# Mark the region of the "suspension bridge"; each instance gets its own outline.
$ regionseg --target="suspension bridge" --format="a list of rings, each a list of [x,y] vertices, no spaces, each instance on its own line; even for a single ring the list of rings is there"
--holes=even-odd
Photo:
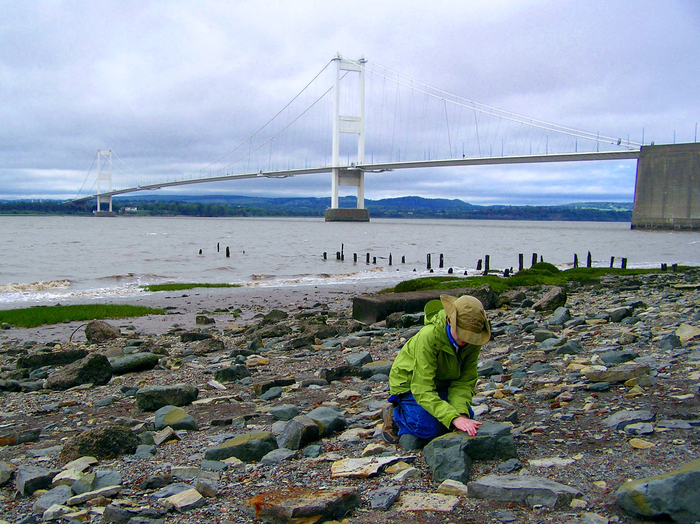
[[[111,150],[98,150],[82,187],[72,202],[96,201],[96,213],[102,215],[104,203],[111,214],[113,196],[185,185],[248,179],[273,179],[325,173],[331,173],[331,205],[326,214],[326,221],[369,221],[369,213],[364,204],[365,175],[405,169],[549,162],[570,162],[652,158],[646,164],[658,163],[661,157],[640,143],[554,124],[482,104],[419,82],[366,59],[352,60],[337,55],[288,103],[253,134],[218,158],[200,169],[184,175],[144,175],[129,166]],[[646,191],[643,183],[641,190],[653,212],[643,212],[646,227],[665,227],[649,218],[659,207],[656,188]],[[340,209],[338,203],[340,186],[355,187],[357,192],[357,209]],[[697,191],[696,167],[688,207],[687,217],[694,224],[700,220],[700,198],[693,196]],[[650,166],[649,184],[658,170]],[[88,180],[93,180],[92,188],[85,190]],[[637,194],[640,189],[638,161]],[[665,203],[661,215],[665,218]]]

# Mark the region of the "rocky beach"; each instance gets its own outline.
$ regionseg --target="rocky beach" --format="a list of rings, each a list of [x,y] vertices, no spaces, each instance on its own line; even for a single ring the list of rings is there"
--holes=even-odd
[[[516,289],[500,296],[483,287],[472,292],[485,304],[492,328],[492,340],[482,348],[474,412],[484,424],[475,437],[453,432],[428,443],[402,439],[398,445],[385,444],[380,436],[381,412],[388,396],[388,371],[399,348],[422,326],[422,314],[397,311],[375,321],[357,314],[361,298],[380,289],[350,286],[211,289],[146,294],[127,303],[166,308],[166,314],[102,323],[68,323],[31,329],[3,326],[0,337],[0,523],[69,522],[159,523],[295,522],[452,523],[470,522],[641,523],[652,517],[692,524],[700,519],[700,269],[629,276],[606,276],[597,281]]]

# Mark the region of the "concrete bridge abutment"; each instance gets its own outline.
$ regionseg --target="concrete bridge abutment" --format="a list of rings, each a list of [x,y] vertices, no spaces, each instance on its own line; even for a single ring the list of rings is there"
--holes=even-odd
[[[643,146],[638,159],[632,224],[632,229],[655,229],[700,230],[700,143]]]

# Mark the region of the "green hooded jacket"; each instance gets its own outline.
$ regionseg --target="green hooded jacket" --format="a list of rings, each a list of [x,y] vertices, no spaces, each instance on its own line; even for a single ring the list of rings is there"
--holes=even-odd
[[[477,370],[478,358],[481,346],[468,344],[461,349],[458,357],[448,338],[446,331],[447,322],[445,313],[440,300],[431,300],[425,307],[424,327],[403,346],[393,363],[390,373],[390,394],[397,395],[410,391],[418,403],[449,429],[452,419],[468,412],[475,390],[478,375]],[[438,390],[448,389],[448,398],[445,402],[438,396]]]

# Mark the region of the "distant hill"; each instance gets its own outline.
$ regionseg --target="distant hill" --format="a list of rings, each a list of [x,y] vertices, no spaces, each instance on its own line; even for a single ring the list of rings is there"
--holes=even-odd
[[[443,218],[466,219],[594,221],[631,221],[633,203],[605,202],[583,202],[554,206],[482,206],[470,204],[458,199],[433,199],[413,196],[364,201],[372,218]],[[273,198],[232,195],[157,195],[149,194],[114,198],[114,210],[118,213],[127,213],[158,216],[168,215],[203,216],[297,216],[322,217],[331,203],[330,198],[296,197]],[[61,204],[55,201],[32,202],[28,201],[0,201],[0,214],[87,214],[92,212],[95,204]],[[348,196],[338,199],[341,208],[356,208],[356,197]]]

